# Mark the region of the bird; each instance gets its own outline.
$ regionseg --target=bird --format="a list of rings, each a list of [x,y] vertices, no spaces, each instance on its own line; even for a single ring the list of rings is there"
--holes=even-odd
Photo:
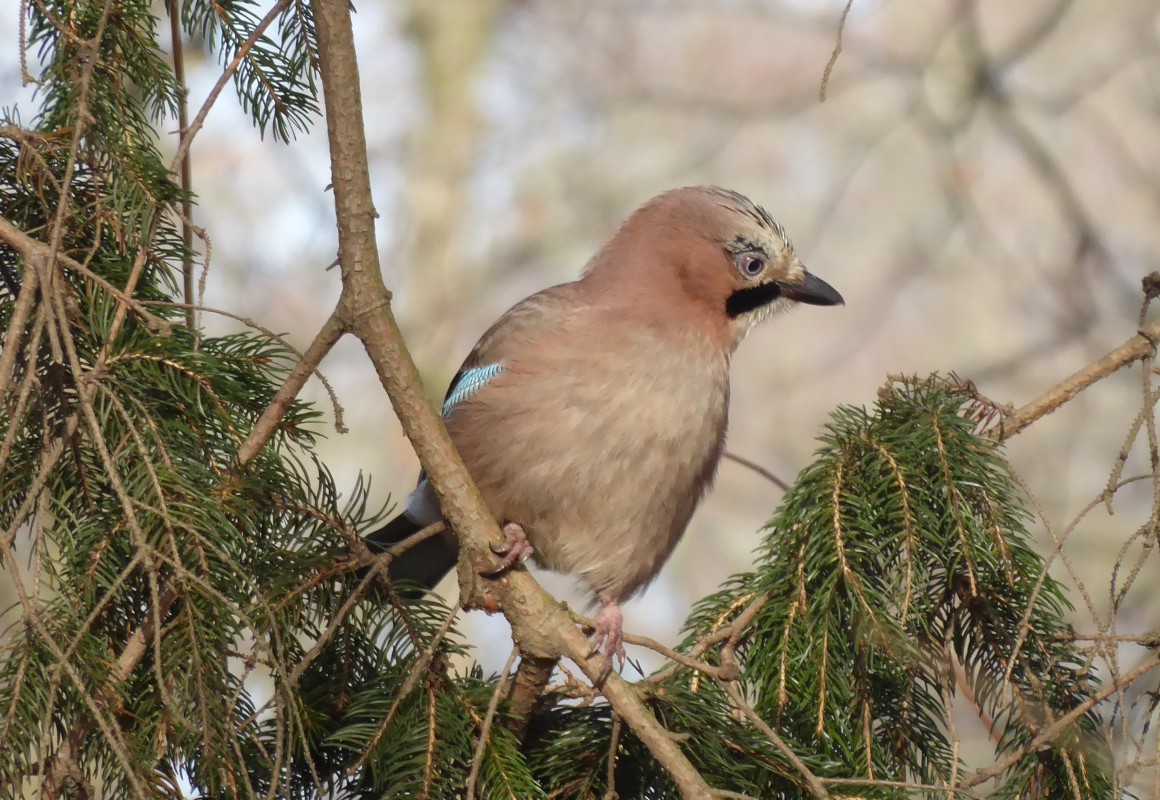
[[[579,279],[539,291],[513,306],[483,334],[451,382],[441,410],[446,429],[504,536],[497,573],[531,559],[548,570],[571,574],[589,587],[600,607],[592,637],[593,650],[624,661],[622,603],[643,590],[658,574],[685,531],[698,504],[713,483],[724,448],[728,419],[731,356],[741,341],[759,323],[798,304],[831,306],[845,303],[835,288],[805,269],[784,229],[766,210],[738,192],[716,186],[693,186],[666,191],[638,207],[588,261]],[[389,563],[389,578],[430,590],[456,564],[458,548],[454,533],[446,530],[407,549]],[[365,538],[372,551],[382,552],[443,518],[427,476],[422,474],[402,513]]]

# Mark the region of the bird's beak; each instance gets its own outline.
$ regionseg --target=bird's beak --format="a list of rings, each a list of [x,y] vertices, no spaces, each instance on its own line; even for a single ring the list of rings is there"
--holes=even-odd
[[[777,281],[782,297],[802,303],[821,306],[844,305],[844,300],[840,293],[823,280],[808,272],[803,272],[801,279],[797,281]]]

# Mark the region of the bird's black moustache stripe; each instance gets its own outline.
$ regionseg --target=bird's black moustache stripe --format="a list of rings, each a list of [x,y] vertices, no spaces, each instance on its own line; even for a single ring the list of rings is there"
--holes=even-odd
[[[733,293],[726,301],[726,311],[731,318],[735,318],[746,313],[775,301],[781,294],[781,288],[775,281],[757,286],[742,289]]]

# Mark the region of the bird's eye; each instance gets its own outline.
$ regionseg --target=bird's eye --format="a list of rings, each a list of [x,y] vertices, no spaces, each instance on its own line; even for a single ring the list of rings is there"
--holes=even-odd
[[[738,268],[744,276],[751,278],[759,276],[764,270],[766,266],[766,259],[763,253],[747,252],[735,255],[735,262]]]

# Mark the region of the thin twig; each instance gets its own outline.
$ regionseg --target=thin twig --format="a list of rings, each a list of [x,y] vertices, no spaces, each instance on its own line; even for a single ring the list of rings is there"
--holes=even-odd
[[[235,465],[245,464],[257,454],[277,429],[279,423],[311,375],[317,373],[319,364],[344,334],[344,327],[336,315],[332,314],[323,325],[303,355],[302,359],[294,366],[259,419],[251,430],[235,457]]]
[[[193,120],[182,134],[178,147],[170,166],[170,172],[176,172],[186,157],[194,138],[203,126],[208,114],[226,85],[231,79],[256,43],[281,12],[288,7],[290,0],[279,0],[262,19],[242,45],[211,90]]]
[[[180,179],[183,196],[181,201],[182,233],[183,250],[182,258],[183,293],[185,303],[189,304],[186,309],[186,324],[191,331],[197,328],[194,301],[193,227],[192,222],[193,205],[192,198],[192,172],[189,148],[185,147],[180,163]],[[185,141],[188,131],[188,85],[185,78],[185,64],[178,6],[176,0],[167,0],[166,9],[170,22],[170,35],[173,53],[174,78],[178,88],[178,119],[180,140]]]
[[[802,777],[809,792],[818,800],[829,800],[830,795],[820,780],[785,742],[752,708],[745,699],[738,682],[729,682],[722,685],[734,704],[750,721],[763,734]]]
[[[1095,383],[1152,352],[1155,342],[1160,340],[1160,320],[1143,330],[1098,360],[1086,366],[1024,406],[1004,416],[986,434],[999,441],[1004,441],[1018,434],[1036,420],[1052,412]]]
[[[37,257],[24,254],[24,270],[21,282],[21,287],[6,332],[5,346],[0,349],[0,400],[6,400],[11,379],[14,372],[17,358],[22,349],[21,345],[25,330],[32,313],[39,286],[39,261]],[[6,227],[11,224],[0,216],[0,237],[12,244],[4,234]],[[11,424],[15,427],[17,423],[14,419]]]
[[[217,314],[239,322],[252,329],[260,332],[277,342],[284,348],[297,355],[301,363],[310,363],[305,354],[300,351],[284,336],[275,332],[251,318],[217,308],[194,304],[165,301],[142,301],[142,306],[151,306],[185,308],[189,313],[196,312]],[[320,368],[318,364],[313,363],[312,374],[319,379],[328,395],[332,405],[335,429],[339,433],[344,434],[349,432],[344,421],[345,412],[332,385]]]
[[[513,647],[503,668],[491,697],[474,753],[471,768],[466,785],[466,800],[474,800],[476,785],[493,722],[495,714],[507,683],[512,668],[519,653],[518,648]]]
[[[784,492],[789,490],[789,484],[775,475],[769,470],[754,462],[725,450],[723,457],[749,469],[768,480]]]
[[[681,653],[660,643],[651,637],[624,632],[623,639],[625,643],[632,644],[645,647],[663,656],[671,661],[718,680],[732,680],[736,677],[732,672]],[[573,617],[576,621],[587,629],[594,630],[596,626],[596,620],[573,612]]]
[[[827,90],[832,70],[842,50],[842,38],[849,13],[854,0],[848,0],[840,19],[836,35],[835,45],[830,57],[824,69],[819,91],[819,101],[824,103],[827,98]]]
[[[619,742],[622,726],[619,716],[613,713],[611,720],[610,742],[607,762],[606,781],[606,790],[603,800],[617,800],[618,796],[616,791],[615,770],[619,748]]]
[[[1160,665],[1160,660],[1150,658],[1084,701],[1055,721],[1020,749],[994,764],[979,770],[961,784],[961,788],[971,788],[1000,775],[1030,753],[1051,742],[1070,728],[1072,724],[1092,708]]]
[[[700,658],[712,645],[739,637],[745,631],[769,598],[767,593],[755,596],[747,595],[736,601],[711,630],[691,648],[686,657],[695,660]],[[660,683],[672,677],[677,671],[677,664],[675,663],[654,674],[648,679],[652,683]],[[748,604],[729,626],[722,628],[725,617],[748,602]],[[698,676],[694,675],[694,681]]]
[[[819,778],[823,784],[831,786],[874,787],[899,788],[919,792],[942,793],[951,793],[972,798],[979,798],[978,794],[966,788],[950,785],[946,786],[877,779],[853,778],[823,778]]]
[[[362,755],[347,771],[348,776],[356,774],[371,756],[382,737],[386,732],[403,702],[419,683],[420,677],[428,673],[428,667],[437,649],[450,630],[459,609],[453,607],[429,644],[415,661],[397,694],[387,714],[381,721],[375,733],[365,747]]]

